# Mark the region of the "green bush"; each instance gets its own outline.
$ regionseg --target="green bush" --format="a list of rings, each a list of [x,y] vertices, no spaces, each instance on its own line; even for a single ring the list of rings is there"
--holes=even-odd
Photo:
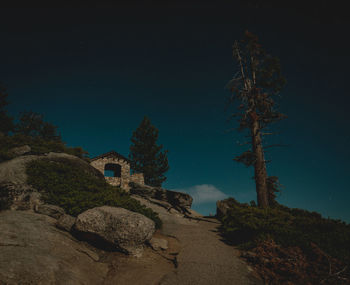
[[[48,140],[38,137],[27,136],[22,134],[15,134],[17,135],[7,136],[4,135],[0,137],[0,162],[8,160],[14,158],[9,151],[12,148],[27,145],[31,146],[31,154],[42,154],[52,152],[56,152],[60,153],[64,152],[69,154],[74,155],[80,158],[86,159],[87,152],[80,147],[67,147],[62,141],[52,140]]]
[[[98,177],[80,167],[70,160],[62,159],[55,161],[51,161],[43,159],[31,162],[27,165],[28,183],[41,192],[43,198],[46,203],[60,206],[69,214],[75,216],[91,208],[97,207],[105,205],[125,208],[131,211],[141,213],[154,221],[157,229],[161,227],[162,223],[156,212],[142,205],[136,200],[131,198],[129,194],[116,187],[107,184],[105,180]]]
[[[298,209],[293,209],[280,205],[273,208],[264,209],[240,203],[230,197],[230,208],[227,213],[222,219],[222,231],[227,240],[234,244],[238,245],[242,248],[248,249],[256,246],[258,242],[271,238],[277,243],[283,246],[298,246],[308,253],[311,249],[310,244],[312,242],[316,244],[329,255],[348,263],[350,262],[350,225],[339,220],[327,219],[323,218],[319,213]]]

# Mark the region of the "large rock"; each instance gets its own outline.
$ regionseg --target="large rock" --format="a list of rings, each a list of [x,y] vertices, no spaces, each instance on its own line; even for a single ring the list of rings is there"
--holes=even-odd
[[[5,208],[6,209],[18,210],[33,209],[34,206],[42,203],[40,199],[40,195],[34,188],[27,184],[27,178],[26,169],[29,162],[36,160],[45,159],[51,161],[66,162],[82,169],[85,171],[103,179],[103,176],[100,172],[83,160],[75,156],[63,153],[50,153],[46,155],[32,155],[20,156],[11,160],[0,163],[0,210]]]
[[[97,254],[67,233],[59,230],[55,226],[56,220],[45,215],[36,214],[32,212],[16,211],[2,211],[0,214],[0,284],[43,284],[41,285],[52,284],[62,285],[71,284],[103,284],[108,271],[108,263],[97,262],[99,258]]]
[[[41,194],[34,189],[30,186],[25,184],[14,184],[10,182],[6,182],[2,181],[0,184],[0,210],[4,210],[8,209],[15,210],[28,210],[33,209],[38,205],[42,203]]]
[[[153,237],[149,242],[149,243],[153,250],[159,251],[160,250],[164,250],[168,249],[168,242],[167,240]]]
[[[63,214],[65,215],[60,216],[57,221],[56,226],[58,228],[66,231],[69,232],[71,231],[75,223],[76,219],[76,218],[67,214]]]
[[[126,209],[106,206],[102,206],[91,209],[84,212],[77,217],[74,227],[74,229],[77,233],[79,238],[92,242],[95,246],[110,250],[120,250],[126,253],[136,256],[140,256],[143,250],[143,246],[145,242],[150,240],[155,230],[155,225],[153,221],[146,217],[138,213],[132,212]]]
[[[167,224],[178,225],[187,225],[192,224],[191,220],[187,218],[184,218],[184,214],[174,209],[169,203],[149,198],[144,198],[137,195],[131,195],[132,198],[138,201],[143,205],[151,209],[158,214],[163,223],[163,225]],[[189,211],[191,212],[190,216],[192,217],[194,212],[190,209]],[[198,216],[202,217],[202,216],[197,213]],[[161,230],[164,230],[164,226],[163,229]]]
[[[55,205],[43,204],[41,205],[37,205],[34,209],[36,213],[42,214],[58,219],[63,215],[65,214],[65,213],[64,209],[60,207]]]
[[[31,152],[31,147],[27,145],[23,145],[25,146],[16,147],[9,150],[9,154],[14,157],[20,156],[28,153]]]
[[[188,213],[188,211],[191,207],[193,199],[189,194],[164,189],[160,187],[153,187],[145,185],[141,185],[133,182],[129,183],[131,188],[130,191],[131,194],[137,195],[142,197],[155,199],[169,203],[173,207],[177,210],[184,213]]]

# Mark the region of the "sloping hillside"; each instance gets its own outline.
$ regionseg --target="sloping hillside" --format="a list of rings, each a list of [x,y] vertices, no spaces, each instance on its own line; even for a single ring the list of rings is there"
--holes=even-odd
[[[254,275],[251,268],[240,259],[236,250],[222,241],[217,229],[220,223],[214,219],[205,219],[190,209],[192,199],[189,195],[160,188],[132,186],[131,195],[121,192],[117,195],[127,195],[126,200],[120,205],[133,210],[134,205],[139,205],[137,209],[147,209],[146,213],[156,213],[164,225],[150,239],[148,233],[141,245],[142,240],[114,239],[121,236],[134,238],[133,231],[140,232],[137,227],[144,225],[141,218],[134,230],[127,227],[134,227],[131,222],[123,222],[124,234],[115,235],[122,230],[118,221],[118,211],[111,211],[112,215],[99,216],[101,203],[86,204],[86,200],[73,199],[67,200],[61,198],[77,194],[66,190],[71,188],[67,184],[69,177],[63,168],[56,168],[54,176],[51,167],[63,164],[81,171],[78,180],[88,174],[92,180],[101,181],[101,177],[81,159],[65,154],[51,154],[41,156],[25,155],[0,164],[0,193],[2,209],[0,213],[0,283],[15,284],[22,282],[41,284],[261,284]],[[90,217],[85,214],[87,205],[94,211],[93,217],[104,222],[80,227],[76,223]],[[124,245],[143,247],[143,252],[137,257],[120,252]],[[36,176],[32,176],[34,167],[39,166],[34,161],[47,163],[46,172],[34,172]],[[59,206],[45,204],[52,195],[56,195],[60,192]],[[67,211],[78,206],[81,211],[74,212],[78,218],[68,215]],[[102,191],[102,189],[91,187],[82,191]],[[71,205],[67,201],[84,203],[80,205]],[[91,197],[103,197],[103,193]],[[106,225],[106,229],[101,229],[101,224]],[[48,185],[46,179],[53,179]],[[62,182],[61,175],[67,180]],[[109,247],[114,242],[116,247]],[[118,207],[119,199],[114,206]],[[114,232],[109,230],[112,225]],[[109,197],[105,202],[110,203]],[[27,167],[32,167],[30,172]],[[58,185],[64,185],[63,189]]]

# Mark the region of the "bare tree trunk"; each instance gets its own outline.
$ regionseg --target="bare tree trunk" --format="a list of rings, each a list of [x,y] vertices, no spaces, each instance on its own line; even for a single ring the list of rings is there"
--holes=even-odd
[[[261,136],[259,123],[257,114],[253,110],[250,114],[252,121],[252,129],[251,127],[252,135],[252,150],[255,155],[256,159],[254,167],[255,173],[255,177],[257,197],[259,207],[265,208],[269,206],[268,194],[267,183],[267,177],[266,164],[265,162]]]

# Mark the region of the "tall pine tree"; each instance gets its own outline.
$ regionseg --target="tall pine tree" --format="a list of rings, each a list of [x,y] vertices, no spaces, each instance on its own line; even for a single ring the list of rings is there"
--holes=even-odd
[[[131,169],[134,173],[141,172],[144,174],[145,184],[152,186],[161,187],[162,183],[167,179],[164,175],[169,169],[167,154],[167,150],[162,151],[163,145],[157,145],[158,134],[159,132],[157,128],[151,124],[150,120],[146,115],[137,129],[133,133],[131,140],[132,144],[130,147],[130,151],[129,158],[131,162]]]
[[[239,42],[236,41],[233,47],[233,55],[238,64],[237,69],[237,73],[227,86],[232,90],[231,103],[236,103],[236,112],[231,116],[238,118],[239,131],[247,130],[250,141],[245,144],[250,144],[250,148],[234,159],[248,166],[253,166],[255,174],[254,176],[256,187],[258,206],[265,208],[274,205],[275,192],[279,192],[278,187],[280,185],[276,176],[268,176],[266,168],[266,162],[264,153],[264,149],[272,146],[264,146],[263,136],[270,135],[269,127],[271,123],[278,121],[286,117],[285,115],[277,111],[275,99],[284,85],[285,80],[280,71],[280,63],[279,59],[266,53],[260,44],[256,35],[246,31],[244,39]]]

